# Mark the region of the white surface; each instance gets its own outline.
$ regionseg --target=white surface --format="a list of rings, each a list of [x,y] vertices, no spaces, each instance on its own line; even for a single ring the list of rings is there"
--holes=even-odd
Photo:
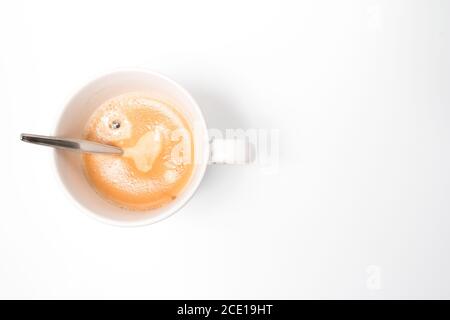
[[[450,117],[450,2],[446,1],[140,1],[90,1],[2,1],[0,5],[0,100],[3,119],[0,131],[2,137],[0,235],[0,298],[450,298],[449,251]],[[167,74],[189,89],[205,112],[209,126],[221,128],[265,128],[280,129],[280,163],[277,173],[268,174],[257,167],[210,167],[197,195],[181,212],[158,224],[141,228],[120,228],[104,225],[79,213],[64,197],[51,173],[54,165],[51,150],[19,142],[19,132],[52,133],[61,108],[73,92],[96,74],[120,67],[143,66]]]

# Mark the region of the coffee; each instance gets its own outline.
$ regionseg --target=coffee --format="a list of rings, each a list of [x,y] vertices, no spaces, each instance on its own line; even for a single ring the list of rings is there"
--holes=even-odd
[[[194,162],[194,147],[191,127],[182,114],[169,104],[154,99],[143,93],[134,92],[120,95],[106,101],[96,109],[89,119],[85,127],[84,137],[89,140],[108,144],[120,147],[123,151],[122,155],[83,154],[83,164],[85,173],[91,184],[98,193],[111,202],[119,206],[133,210],[145,210],[160,207],[175,199],[188,183],[192,175]]]

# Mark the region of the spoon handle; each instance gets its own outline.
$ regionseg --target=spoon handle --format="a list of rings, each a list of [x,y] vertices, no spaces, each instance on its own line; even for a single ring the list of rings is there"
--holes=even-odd
[[[21,140],[27,142],[47,146],[75,151],[90,153],[117,154],[122,154],[122,149],[118,147],[103,144],[86,140],[68,138],[64,138],[48,136],[29,134],[21,133]]]

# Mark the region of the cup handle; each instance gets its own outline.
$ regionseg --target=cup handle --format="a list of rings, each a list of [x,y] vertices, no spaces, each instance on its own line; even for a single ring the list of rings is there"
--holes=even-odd
[[[213,138],[210,142],[210,153],[209,164],[251,164],[254,160],[254,146],[250,142],[245,139],[229,139]]]

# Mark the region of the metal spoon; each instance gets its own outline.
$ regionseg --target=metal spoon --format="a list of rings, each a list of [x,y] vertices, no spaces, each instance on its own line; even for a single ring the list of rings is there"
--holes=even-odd
[[[89,153],[116,154],[122,154],[123,152],[121,148],[113,146],[90,141],[87,140],[77,139],[56,137],[21,133],[21,140],[27,142],[47,146],[74,151]]]

